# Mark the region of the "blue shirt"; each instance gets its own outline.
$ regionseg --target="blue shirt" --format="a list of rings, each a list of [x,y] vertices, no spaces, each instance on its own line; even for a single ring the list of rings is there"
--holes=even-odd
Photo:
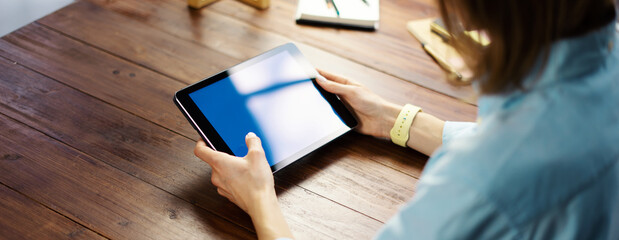
[[[525,80],[530,90],[501,95],[481,96],[478,102],[479,124],[446,122],[443,132],[443,145],[428,161],[418,184],[415,196],[379,232],[376,239],[619,239],[619,43],[614,23],[584,36],[562,40],[553,44],[546,67],[538,80]]]

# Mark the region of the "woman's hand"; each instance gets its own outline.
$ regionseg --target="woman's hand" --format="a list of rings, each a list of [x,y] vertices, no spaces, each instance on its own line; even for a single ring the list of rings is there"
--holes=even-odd
[[[371,91],[364,86],[351,80],[320,70],[317,71],[325,78],[318,76],[318,83],[326,90],[337,95],[347,104],[352,108],[359,121],[359,125],[357,130],[361,133],[377,137],[390,138],[390,131],[402,107],[402,106],[389,102]]]
[[[248,133],[245,138],[248,149],[247,155],[243,158],[232,156],[228,154],[212,150],[201,140],[198,141],[194,150],[195,155],[210,165],[212,169],[211,178],[212,184],[216,186],[219,194],[225,197],[249,214],[255,227],[259,239],[274,239],[284,237],[291,238],[293,237],[286,223],[278,203],[274,187],[274,179],[259,138],[253,133]]]
[[[215,151],[208,147],[202,140],[198,141],[194,151],[195,155],[210,165],[212,169],[211,181],[217,188],[218,193],[227,198],[249,214],[257,198],[262,198],[267,197],[271,198],[275,196],[274,183],[273,176],[267,161],[261,144],[261,140],[253,133],[248,133],[245,138],[246,143],[248,147],[248,152],[246,156],[242,158],[233,156],[222,152]]]
[[[378,137],[390,138],[390,131],[398,115],[401,110],[402,106],[388,102],[365,87],[355,82],[342,77],[331,74],[324,71],[318,70],[319,73],[327,79],[318,76],[318,83],[326,90],[337,95],[352,108],[359,120],[360,124],[357,130],[361,133]],[[444,125],[444,121],[426,113],[420,111],[415,117],[409,132],[410,137],[407,142],[407,146],[429,156],[442,144],[442,134]]]

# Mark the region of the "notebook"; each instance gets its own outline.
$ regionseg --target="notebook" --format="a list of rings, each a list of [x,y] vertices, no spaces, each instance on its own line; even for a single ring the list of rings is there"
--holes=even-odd
[[[334,0],[332,5],[330,0],[299,0],[296,16],[296,23],[303,24],[326,25],[330,26],[352,28],[367,30],[374,30],[378,29],[379,23],[379,0]]]

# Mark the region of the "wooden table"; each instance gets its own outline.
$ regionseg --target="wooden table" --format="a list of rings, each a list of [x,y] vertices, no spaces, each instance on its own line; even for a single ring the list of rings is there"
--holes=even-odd
[[[471,88],[457,88],[446,84],[443,73],[404,28],[406,21],[438,15],[432,0],[385,0],[381,2],[381,24],[377,33],[296,25],[294,19],[296,0],[272,0],[269,10],[259,11],[233,0],[223,0],[200,10],[189,10],[184,0],[88,0],[75,3],[3,37],[0,43],[0,239],[108,238],[117,239],[246,239],[256,238],[251,221],[244,212],[217,194],[210,182],[210,167],[193,155],[194,144],[199,137],[172,103],[172,94],[185,86],[283,43],[294,41],[317,67],[356,79],[391,101],[421,105],[426,112],[448,120],[475,120],[476,106],[457,99],[471,96]],[[283,211],[297,239],[369,239],[404,204],[414,195],[415,186],[427,158],[414,150],[399,147],[385,140],[349,133],[317,152],[275,174],[277,191]]]

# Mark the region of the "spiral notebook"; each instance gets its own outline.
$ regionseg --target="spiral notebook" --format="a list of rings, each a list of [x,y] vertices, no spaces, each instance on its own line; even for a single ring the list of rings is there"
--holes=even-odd
[[[325,25],[329,26],[360,29],[365,30],[374,30],[378,29],[379,23],[379,0],[299,0],[296,16],[296,22],[300,24]]]

